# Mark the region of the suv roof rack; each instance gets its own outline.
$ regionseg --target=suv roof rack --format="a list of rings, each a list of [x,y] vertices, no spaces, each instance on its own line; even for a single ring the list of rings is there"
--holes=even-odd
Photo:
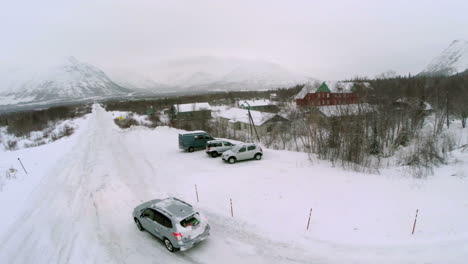
[[[193,206],[187,203],[186,202],[174,197],[171,197],[167,199],[172,199],[182,203],[190,207],[191,207]]]

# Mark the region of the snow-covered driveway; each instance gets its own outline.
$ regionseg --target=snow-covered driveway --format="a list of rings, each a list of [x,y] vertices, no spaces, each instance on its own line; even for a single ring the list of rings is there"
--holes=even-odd
[[[71,152],[64,156],[44,178],[34,192],[9,230],[2,235],[0,242],[0,263],[283,263],[287,262],[302,263],[310,263],[315,259],[299,249],[290,247],[285,244],[270,241],[257,235],[235,227],[230,227],[225,217],[208,214],[213,228],[212,236],[193,250],[174,254],[167,251],[161,242],[147,233],[137,231],[131,217],[132,209],[141,202],[164,194],[164,185],[158,185],[159,179],[166,183],[168,175],[158,171],[163,164],[148,161],[138,145],[128,145],[123,132],[114,125],[111,116],[100,107],[96,107],[89,121],[88,130],[81,134],[77,144],[73,147]],[[6,212],[1,212],[3,217],[17,217]],[[153,157],[153,161],[164,160]],[[154,154],[159,155],[157,150]],[[175,142],[174,147],[177,153]]]
[[[468,256],[468,198],[466,177],[452,177],[453,170],[464,172],[467,163],[460,162],[428,180],[417,180],[399,175],[397,169],[384,175],[373,175],[348,172],[319,161],[311,163],[305,153],[265,150],[264,160],[241,162],[231,165],[209,157],[203,151],[189,153],[178,151],[177,130],[165,127],[153,129],[138,127],[122,130],[115,126],[112,115],[96,104],[93,113],[63,151],[59,159],[45,150],[42,156],[40,151],[49,147],[59,152],[60,142],[24,151],[30,164],[54,162],[43,174],[33,191],[15,208],[0,202],[4,226],[0,227],[0,263],[437,263],[464,263]],[[161,242],[147,233],[138,231],[131,218],[132,209],[143,201],[166,196],[177,196],[199,207],[208,215],[213,234],[205,241],[189,251],[173,254],[167,251]],[[414,213],[417,208],[421,210],[415,235],[410,234]],[[312,206],[313,210],[310,231],[305,230],[308,214]],[[200,202],[196,202],[194,184],[198,187]],[[234,204],[234,219],[230,214],[230,198]],[[34,177],[36,167],[32,165],[30,178]],[[1,157],[12,157],[8,153]]]

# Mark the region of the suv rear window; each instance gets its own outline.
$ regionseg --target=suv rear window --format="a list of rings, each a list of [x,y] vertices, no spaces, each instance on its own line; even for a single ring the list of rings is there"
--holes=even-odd
[[[193,215],[188,217],[180,222],[181,226],[186,227],[190,226],[194,226],[198,225],[200,221],[199,220],[199,214],[197,213]]]
[[[209,142],[208,147],[221,147],[222,145],[222,143],[218,142],[220,143],[210,143]]]
[[[248,146],[248,150],[251,151],[249,150],[253,150],[257,147],[253,146]]]

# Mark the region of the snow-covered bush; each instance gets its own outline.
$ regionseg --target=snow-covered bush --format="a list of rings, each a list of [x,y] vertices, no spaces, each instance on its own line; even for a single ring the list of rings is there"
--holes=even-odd
[[[0,149],[11,151],[24,148],[28,148],[38,146],[52,142],[64,137],[67,137],[73,134],[77,127],[77,126],[73,120],[64,120],[60,121],[48,122],[46,126],[43,130],[37,131],[32,131],[19,136],[12,134],[8,133],[8,127],[0,127]]]
[[[116,125],[123,129],[129,128],[132,126],[145,126],[153,128],[157,126],[159,123],[159,117],[156,115],[149,116],[145,115],[139,115],[135,113],[131,112],[118,112],[116,111],[111,113],[113,114],[111,115],[115,116],[114,121]]]

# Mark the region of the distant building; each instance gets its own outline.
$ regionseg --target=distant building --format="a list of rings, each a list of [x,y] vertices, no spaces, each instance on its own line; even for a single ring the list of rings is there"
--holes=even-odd
[[[256,100],[243,100],[239,101],[238,106],[239,104],[239,108],[267,112],[275,113],[279,112],[279,108],[275,103],[270,100],[266,99],[258,99]]]
[[[222,125],[230,128],[234,130],[243,130],[248,131],[251,127],[251,121],[248,114],[248,110],[237,108],[232,108],[218,113],[218,118]],[[254,124],[258,133],[262,135],[273,131],[276,126],[286,125],[291,121],[277,114],[273,113],[263,112],[252,110],[250,112]]]
[[[395,110],[405,111],[410,110],[419,110],[424,112],[427,113],[431,112],[433,109],[431,105],[427,102],[422,99],[417,98],[413,97],[404,97],[396,100],[397,101],[392,102],[392,105]]]
[[[279,100],[278,99],[277,93],[270,93],[270,100],[273,101]]]
[[[364,115],[376,111],[375,107],[371,105],[366,103],[360,104],[337,105],[318,106],[315,109],[322,117],[331,119],[338,118],[354,116],[359,115]]]
[[[357,104],[359,101],[359,97],[356,91],[358,86],[370,87],[370,83],[344,82],[324,82],[317,88],[309,84],[305,85],[301,91],[296,95],[295,99],[298,106],[319,106],[336,105]]]
[[[172,119],[183,120],[194,120],[209,119],[212,117],[211,114],[211,107],[207,102],[203,102],[201,103],[197,103],[179,104],[173,105],[171,108],[171,115]]]

